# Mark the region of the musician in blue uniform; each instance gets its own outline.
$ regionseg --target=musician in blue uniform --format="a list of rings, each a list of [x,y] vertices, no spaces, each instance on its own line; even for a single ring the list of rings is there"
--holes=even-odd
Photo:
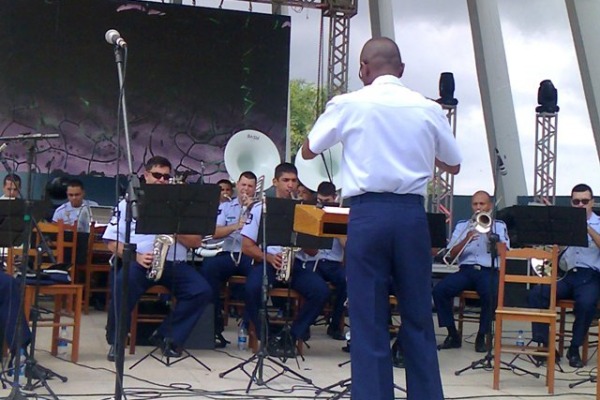
[[[153,260],[153,250],[156,235],[136,234],[136,220],[131,222],[131,243],[138,245],[129,269],[128,295],[126,309],[126,326],[129,331],[131,312],[142,295],[152,286],[161,285],[170,289],[177,301],[174,310],[151,336],[150,341],[161,349],[165,357],[181,357],[181,348],[212,297],[212,292],[208,283],[193,267],[186,263],[188,249],[200,247],[202,240],[201,235],[177,235],[175,244],[168,249],[162,277],[157,281],[149,280],[146,276]],[[108,248],[122,258],[123,253],[126,225],[126,203],[124,199],[118,206],[118,213],[107,227],[103,237],[107,242]],[[116,285],[112,291],[112,304],[109,308],[109,322],[107,326],[107,341],[111,345],[107,358],[110,362],[115,360],[114,346],[117,333],[114,325],[111,321],[118,321],[117,316],[121,309],[121,294],[123,278],[123,269],[117,270]],[[155,156],[146,161],[144,175],[146,184],[167,184],[171,176],[171,164],[165,157]]]
[[[593,212],[594,199],[592,190],[587,184],[579,184],[573,187],[571,194],[571,206],[585,209],[587,217],[587,231],[588,247],[567,247],[562,254],[561,260],[565,261],[568,268],[566,276],[557,282],[556,296],[557,300],[566,299],[571,299],[575,300],[574,313],[575,317],[572,329],[572,339],[566,355],[571,367],[580,368],[584,365],[579,353],[579,348],[583,343],[597,310],[597,305],[600,298],[600,217]],[[547,308],[550,301],[549,297],[550,293],[548,285],[540,285],[533,288],[529,293],[528,302],[532,308]],[[548,342],[548,324],[532,323],[532,337],[534,341],[546,346]]]
[[[336,340],[345,340],[342,323],[342,319],[345,307],[344,304],[347,298],[346,274],[343,265],[345,238],[333,238],[333,245],[331,249],[320,249],[316,257],[315,266],[315,271],[326,281],[331,283],[334,287],[334,296],[335,300],[327,331],[328,336]],[[318,185],[317,194],[317,202],[326,205],[335,205],[337,198],[336,188],[333,183],[326,181]]]
[[[20,318],[21,330],[21,348],[25,349],[29,344],[31,340],[31,332],[22,310],[22,303],[20,293],[20,282],[15,278],[4,273],[0,273],[0,326],[5,336],[5,341],[13,356],[19,356],[19,352],[16,346],[16,331],[18,319]]]
[[[374,38],[367,42],[361,51],[359,75],[365,87],[355,92],[334,97],[316,122],[302,148],[303,158],[310,159],[341,141],[343,145],[342,165],[343,181],[343,197],[351,199],[345,260],[348,283],[349,310],[352,327],[352,399],[357,400],[388,400],[394,398],[392,361],[388,331],[389,311],[388,288],[390,275],[395,280],[403,327],[401,335],[405,356],[408,399],[443,399],[431,309],[431,246],[424,204],[424,196],[435,165],[450,173],[459,173],[461,157],[444,111],[438,104],[407,88],[399,81],[405,69],[397,46],[390,38]]]
[[[317,250],[306,250],[297,252],[291,271],[291,288],[299,292],[304,297],[304,303],[291,327],[291,335],[293,341],[305,339],[310,327],[322,310],[329,295],[329,290],[325,281],[311,269],[306,267],[306,262],[316,255]],[[260,333],[259,309],[261,305],[261,293],[263,269],[263,251],[258,247],[257,242],[262,211],[261,205],[257,204],[252,209],[248,222],[242,229],[242,251],[256,262],[247,278],[246,287],[246,313]],[[296,167],[289,163],[282,163],[276,167],[273,182],[276,198],[289,198],[297,190],[298,180]],[[282,246],[268,246],[266,255],[268,284],[275,284],[276,270],[282,270]],[[289,354],[294,349],[285,349],[280,347],[285,340],[283,336],[275,335],[269,341],[269,353],[276,356]]]
[[[68,201],[58,207],[55,211],[52,218],[52,222],[58,222],[58,220],[63,220],[65,224],[71,225],[78,221],[78,232],[89,232],[90,227],[89,226],[91,214],[89,207],[98,205],[98,203],[94,201],[85,199],[85,192],[83,182],[77,179],[73,179],[68,182],[67,187],[67,193]]]
[[[492,314],[492,309],[495,299],[498,282],[497,272],[491,269],[492,259],[489,246],[489,233],[479,233],[477,220],[482,214],[489,224],[490,233],[496,233],[499,237],[499,241],[509,246],[509,240],[505,223],[499,220],[495,220],[492,227],[490,212],[493,206],[492,198],[486,191],[478,191],[471,197],[471,205],[474,215],[472,220],[462,220],[457,223],[451,238],[446,258],[452,260],[458,260],[459,271],[444,278],[433,288],[433,297],[437,312],[439,326],[447,329],[448,334],[443,343],[439,345],[438,349],[460,348],[462,345],[461,334],[457,331],[454,320],[453,309],[454,298],[465,290],[476,290],[480,298],[481,307],[479,327],[475,342],[475,351],[480,352],[487,352],[486,335],[490,333]],[[499,268],[499,261],[497,257],[494,261],[494,268]]]
[[[240,176],[236,185],[237,197],[229,201],[220,204],[217,218],[216,229],[212,239],[219,240],[224,238],[222,246],[222,251],[213,257],[204,257],[202,264],[201,272],[212,288],[213,294],[213,302],[215,306],[215,342],[217,347],[221,348],[226,347],[227,341],[221,336],[224,329],[223,318],[221,311],[220,291],[222,284],[234,275],[247,276],[251,269],[252,259],[241,252],[242,242],[241,230],[248,218],[249,208],[253,204],[257,181],[256,175],[252,172],[245,170]]]

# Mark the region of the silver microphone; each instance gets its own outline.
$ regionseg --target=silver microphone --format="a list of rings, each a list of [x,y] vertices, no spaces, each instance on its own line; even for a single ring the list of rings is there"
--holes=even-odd
[[[7,147],[8,146],[7,143],[2,143],[4,144],[0,145],[0,153],[2,153]]]
[[[127,44],[118,31],[113,29],[111,29],[106,32],[105,36],[105,40],[110,44],[114,45],[121,48],[126,48]]]

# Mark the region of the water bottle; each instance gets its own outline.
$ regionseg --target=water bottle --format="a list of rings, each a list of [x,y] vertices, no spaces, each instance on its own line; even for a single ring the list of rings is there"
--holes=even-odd
[[[62,357],[66,357],[68,353],[68,333],[67,328],[66,326],[62,326],[60,330],[60,334],[58,340],[57,347],[57,356]]]
[[[516,339],[516,346],[521,348],[525,346],[525,342],[523,334],[523,330],[519,330],[518,333],[518,335]]]
[[[238,349],[243,351],[247,350],[248,342],[248,333],[244,322],[242,321],[239,328],[238,333],[238,339],[237,341],[238,345]]]

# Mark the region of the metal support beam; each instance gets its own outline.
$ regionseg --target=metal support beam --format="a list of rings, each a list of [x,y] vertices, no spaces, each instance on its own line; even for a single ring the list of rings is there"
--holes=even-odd
[[[497,0],[467,0],[472,33],[478,78],[488,142],[488,149],[492,166],[492,171],[496,171],[496,148],[504,161],[507,171],[506,175],[496,176],[495,189],[500,208],[516,204],[518,196],[527,194],[527,189],[515,115],[502,36]]]
[[[556,189],[557,144],[557,113],[536,113],[536,132],[535,155],[534,201],[541,204],[551,205],[555,205]]]
[[[369,7],[372,37],[387,37],[395,41],[395,35],[393,13],[391,0],[369,0]]]
[[[598,155],[600,159],[600,51],[600,33],[598,24],[600,20],[600,3],[596,0],[566,0],[566,6],[571,28],[581,76],[593,133],[595,140]]]
[[[327,92],[328,98],[347,92],[348,86],[348,71],[350,20],[357,12],[356,0],[327,0],[328,7],[323,10],[323,17],[329,17],[329,29],[328,61]]]

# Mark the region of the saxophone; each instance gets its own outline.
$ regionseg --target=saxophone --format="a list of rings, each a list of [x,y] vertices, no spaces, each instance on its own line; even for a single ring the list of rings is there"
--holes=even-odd
[[[164,268],[164,264],[166,260],[167,253],[171,245],[173,245],[175,241],[173,236],[164,234],[156,235],[153,246],[153,259],[151,265],[146,274],[147,279],[157,282],[161,278]]]
[[[276,270],[276,274],[275,276],[276,280],[286,284],[289,280],[291,275],[292,268],[294,264],[295,259],[295,255],[299,248],[293,247],[282,247],[282,265],[280,269]]]

